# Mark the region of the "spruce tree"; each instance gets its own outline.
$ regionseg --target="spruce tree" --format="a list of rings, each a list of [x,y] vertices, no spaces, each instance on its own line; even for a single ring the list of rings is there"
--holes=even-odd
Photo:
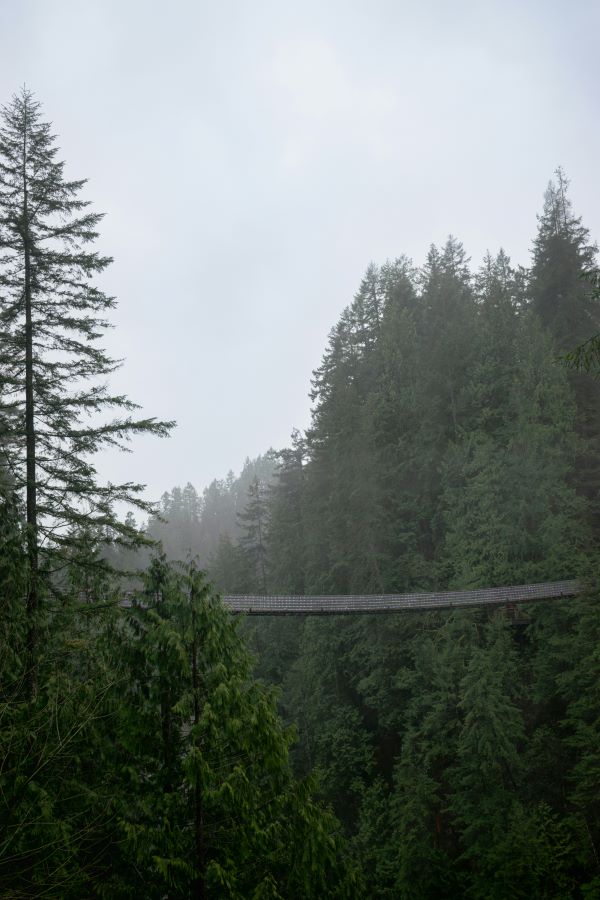
[[[551,333],[556,350],[562,353],[576,352],[577,346],[593,348],[593,338],[600,330],[600,294],[594,290],[594,276],[597,250],[580,218],[574,215],[568,192],[568,180],[560,167],[548,187],[535,241],[529,290],[531,307]],[[600,467],[598,463],[600,452],[600,385],[583,372],[573,371],[569,377],[578,408],[577,432],[584,439],[577,463],[576,489],[590,501],[593,525],[596,531],[600,522]],[[578,357],[585,362],[585,351]]]
[[[306,459],[306,444],[300,432],[294,431],[292,435],[292,446],[283,450],[277,455],[279,460],[276,476],[269,495],[269,521],[268,540],[271,589],[279,593],[301,594],[305,593],[304,573],[305,568],[303,524],[304,482]]]
[[[346,592],[383,589],[378,557],[378,549],[372,541],[373,522],[376,517],[376,490],[371,481],[370,457],[372,453],[372,438],[365,404],[370,392],[377,382],[379,358],[376,349],[380,334],[385,294],[379,270],[371,264],[368,269],[353,302],[346,308],[331,333],[321,366],[314,372],[312,398],[314,402],[313,423],[307,435],[307,445],[310,461],[306,500],[309,515],[306,548],[309,590]]]
[[[233,542],[227,532],[220,536],[216,551],[210,556],[208,565],[211,577],[218,589],[224,593],[233,594],[242,594],[251,590],[255,580],[252,564],[244,550],[240,545]]]
[[[428,531],[429,525],[424,508],[430,477],[427,452],[433,448],[422,441],[420,431],[427,428],[427,418],[424,414],[428,401],[421,372],[429,363],[422,358],[420,336],[417,331],[417,298],[413,265],[405,258],[401,258],[381,269],[385,300],[380,339],[377,346],[378,364],[378,379],[368,399],[365,412],[368,430],[372,437],[372,454],[364,468],[369,470],[375,504],[372,541],[378,548],[378,566],[384,591],[390,592],[413,589],[415,585],[427,586],[431,579],[431,566],[423,556],[428,540],[423,541],[423,525]]]
[[[451,588],[522,583],[576,576],[581,568],[590,533],[585,524],[586,504],[572,486],[579,443],[574,433],[576,412],[565,372],[555,365],[549,337],[531,314],[509,320],[509,310],[498,307],[492,316],[484,301],[479,337],[481,356],[462,395],[472,412],[457,441],[448,447],[442,467],[442,495],[445,537],[441,557],[442,581]]]
[[[110,393],[104,381],[119,366],[96,343],[107,324],[106,317],[116,301],[93,284],[92,278],[105,270],[111,260],[92,249],[102,215],[90,211],[81,193],[85,180],[67,180],[50,125],[42,120],[40,105],[25,87],[2,111],[0,132],[0,360],[6,383],[2,407],[11,414],[5,451],[17,491],[26,494],[28,585],[27,591],[29,692],[35,695],[39,600],[54,556],[62,564],[66,545],[73,549],[73,529],[85,521],[89,527],[110,527],[123,538],[133,537],[114,515],[113,505],[121,500],[147,510],[148,506],[140,497],[142,486],[134,483],[100,485],[90,456],[103,448],[123,446],[123,440],[140,431],[165,436],[171,424],[128,416],[136,406],[124,396]],[[96,415],[110,408],[122,413],[111,421],[100,422]]]
[[[127,679],[122,689],[116,745],[116,770],[123,773],[123,793],[117,798],[120,853],[113,868],[114,883],[106,896],[222,898],[351,898],[358,889],[355,870],[346,864],[335,818],[315,801],[311,782],[295,782],[287,757],[293,734],[279,723],[272,693],[251,677],[252,661],[231,617],[193,562],[181,572],[167,564],[164,557],[154,560],[145,578],[144,589],[121,625],[119,657],[126,666]]]
[[[544,198],[543,212],[539,218],[538,233],[534,241],[533,262],[531,273],[531,306],[551,332],[559,350],[568,351],[597,332],[600,324],[600,300],[592,294],[582,276],[593,269],[596,257],[596,247],[590,240],[588,229],[582,223],[581,218],[575,217],[568,193],[569,182],[563,170],[559,167],[555,173],[555,179],[549,183]]]
[[[246,508],[237,515],[242,529],[242,535],[240,539],[240,545],[244,550],[248,559],[253,582],[250,589],[267,594],[267,571],[266,542],[268,527],[268,512],[266,490],[265,486],[256,475],[249,485]]]

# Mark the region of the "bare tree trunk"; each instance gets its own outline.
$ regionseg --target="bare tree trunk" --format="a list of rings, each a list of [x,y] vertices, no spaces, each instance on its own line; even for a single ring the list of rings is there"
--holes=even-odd
[[[23,206],[22,237],[24,249],[24,272],[25,278],[24,289],[25,311],[25,416],[26,438],[26,498],[27,544],[29,574],[26,606],[28,623],[27,638],[27,681],[29,698],[34,701],[38,691],[37,657],[38,634],[37,615],[39,602],[38,589],[38,570],[39,566],[38,553],[36,472],[36,440],[34,410],[33,335],[31,269],[31,242],[28,201],[27,162],[27,115],[25,115],[23,139]]]

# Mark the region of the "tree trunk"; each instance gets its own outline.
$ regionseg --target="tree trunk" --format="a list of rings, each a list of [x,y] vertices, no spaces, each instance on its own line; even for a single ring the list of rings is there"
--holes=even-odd
[[[205,848],[203,808],[201,787],[197,775],[194,787],[195,842],[197,875],[195,879],[193,895],[196,900],[207,900],[206,888],[204,876],[205,866]],[[192,584],[190,597],[192,610],[192,681],[194,708],[194,725],[196,729],[200,719],[199,677],[197,656],[198,654],[196,616],[194,607],[195,597],[195,589]]]
[[[26,607],[28,624],[27,629],[27,686],[30,700],[34,700],[37,695],[38,686],[37,669],[37,655],[38,635],[37,616],[39,600],[38,593],[38,544],[37,521],[36,468],[36,440],[34,410],[33,337],[31,270],[31,241],[28,204],[27,161],[27,117],[25,117],[23,137],[23,211],[22,234],[24,257],[25,343],[25,415],[26,437],[26,498],[27,544],[29,574]]]

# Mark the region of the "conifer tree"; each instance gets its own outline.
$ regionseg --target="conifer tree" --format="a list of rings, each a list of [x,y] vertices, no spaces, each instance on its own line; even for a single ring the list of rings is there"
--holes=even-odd
[[[230,535],[226,532],[220,536],[216,551],[210,556],[208,566],[211,577],[218,589],[224,593],[233,594],[242,594],[252,590],[255,580],[255,574],[250,560],[242,547],[232,541]]]
[[[587,373],[596,373],[600,368],[600,332],[596,332],[565,354],[563,360],[567,367],[577,371],[583,371]],[[585,274],[588,287],[588,292],[591,298],[596,301],[600,301],[600,270],[594,268]]]
[[[240,545],[246,553],[250,566],[253,584],[252,589],[267,594],[267,553],[266,544],[268,529],[268,511],[265,485],[255,475],[248,488],[248,500],[243,512],[239,513],[238,517],[242,530]]]
[[[447,448],[442,469],[445,538],[441,559],[444,581],[449,587],[484,586],[550,580],[578,574],[590,536],[585,520],[586,505],[572,485],[579,442],[574,434],[576,412],[565,372],[555,365],[550,338],[531,314],[499,324],[508,312],[497,309],[492,316],[492,331],[485,317],[492,312],[483,305],[480,327],[481,356],[462,394],[471,410],[468,422],[457,441]]]
[[[422,358],[420,336],[417,329],[418,315],[414,268],[408,259],[401,258],[381,269],[385,300],[380,339],[376,351],[379,358],[377,381],[366,404],[367,429],[372,436],[371,456],[365,468],[371,472],[371,489],[376,502],[372,540],[378,548],[378,563],[383,589],[390,592],[412,589],[415,585],[426,586],[431,575],[431,567],[424,558],[424,526],[429,531],[425,506],[430,474],[427,465],[428,453],[432,448],[425,446],[420,433],[422,427],[426,427],[427,398],[421,371],[429,363]]]
[[[24,610],[21,601],[25,589],[26,573],[23,556],[23,530],[19,507],[6,472],[0,467],[0,683],[2,687],[0,693],[0,704],[14,689],[22,674],[22,667],[20,661],[24,638]]]
[[[525,718],[527,684],[522,674],[513,635],[499,614],[483,627],[483,642],[472,653],[461,687],[461,709],[464,717],[451,776],[454,790],[449,806],[464,849],[460,858],[464,866],[465,896],[498,898],[513,897],[564,897],[573,895],[573,860],[575,849],[570,823],[539,796],[540,785],[528,785],[526,768],[531,758],[524,750],[526,746]]]
[[[600,300],[588,291],[588,286],[582,276],[593,269],[596,257],[596,246],[591,243],[588,230],[574,214],[568,192],[569,181],[560,166],[555,173],[555,179],[549,183],[545,194],[543,211],[539,219],[538,232],[534,242],[533,263],[531,274],[531,306],[551,332],[558,350],[568,351],[597,332],[600,324]]]
[[[538,233],[535,240],[529,290],[531,307],[551,333],[556,350],[563,354],[575,351],[578,346],[593,348],[593,338],[600,330],[600,294],[593,288],[597,246],[591,242],[588,230],[574,214],[568,192],[568,180],[560,167],[546,190],[543,213],[539,218]],[[600,464],[600,384],[580,371],[574,371],[569,374],[578,409],[577,430],[583,441],[577,464],[576,488],[590,503],[593,527],[597,532],[600,521]],[[585,360],[585,349],[580,359]]]
[[[307,507],[310,518],[306,551],[310,590],[329,591],[381,590],[383,586],[378,568],[378,550],[372,539],[376,492],[371,482],[372,470],[368,463],[372,452],[370,426],[365,405],[370,392],[377,383],[379,359],[376,349],[381,330],[385,293],[380,271],[371,264],[353,301],[345,310],[330,335],[329,344],[320,367],[314,372],[312,398],[314,402],[313,423],[307,435],[311,477],[307,481]]]
[[[85,182],[67,180],[49,124],[43,122],[40,105],[25,87],[2,111],[0,131],[0,360],[7,381],[2,404],[11,414],[6,452],[16,491],[25,493],[28,569],[27,603],[30,694],[35,694],[38,604],[51,553],[63,557],[65,545],[73,546],[73,529],[84,522],[93,527],[110,527],[124,539],[133,537],[113,514],[113,504],[122,500],[147,510],[148,506],[140,497],[141,486],[134,483],[100,485],[90,456],[104,447],[123,447],[123,440],[140,431],[166,435],[170,424],[128,416],[136,406],[124,396],[110,394],[104,381],[118,366],[97,344],[114,301],[93,284],[92,278],[105,270],[111,260],[91,250],[101,218],[80,195]],[[111,407],[126,414],[101,423],[96,415]]]
[[[152,561],[143,591],[131,611],[127,626],[121,630],[122,652],[129,676],[122,697],[117,745],[126,774],[126,791],[119,799],[122,846],[127,856],[116,866],[112,896],[135,896],[141,890],[146,897],[236,898],[349,898],[354,895],[356,871],[344,865],[334,817],[315,802],[311,783],[295,783],[287,757],[292,734],[279,723],[272,694],[251,677],[251,659],[230,616],[193,562],[180,573],[160,558]],[[132,892],[117,892],[118,879]]]
[[[269,504],[269,521],[268,540],[271,589],[280,593],[301,594],[305,592],[304,578],[305,560],[303,511],[304,501],[304,472],[306,461],[306,444],[300,432],[294,431],[292,435],[292,446],[278,453],[279,462],[274,482],[270,489]]]

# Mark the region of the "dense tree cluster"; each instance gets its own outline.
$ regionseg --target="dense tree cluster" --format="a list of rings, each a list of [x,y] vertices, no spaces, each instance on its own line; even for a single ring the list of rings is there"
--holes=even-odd
[[[600,327],[600,299],[586,276],[595,262],[595,248],[570,206],[565,177],[560,170],[546,192],[530,270],[514,268],[502,250],[472,273],[462,245],[451,237],[443,248],[432,248],[421,270],[404,258],[368,269],[355,297],[331,333],[327,350],[313,381],[312,427],[281,453],[267,508],[266,575],[269,591],[297,593],[391,592],[514,584],[576,576],[594,580],[598,539],[600,391],[595,379],[561,365],[561,355],[595,335]],[[281,709],[300,729],[294,760],[300,773],[316,769],[364,867],[370,897],[553,897],[598,896],[600,874],[598,605],[592,591],[583,599],[521,610],[521,623],[510,625],[504,613],[429,613],[395,618],[361,617],[336,620],[262,621],[254,628],[261,677],[282,686]],[[216,578],[227,590],[225,548],[212,561]]]
[[[359,888],[359,875],[346,856],[337,820],[315,800],[316,788],[310,778],[295,778],[288,758],[293,732],[281,725],[272,692],[252,678],[252,659],[231,618],[194,564],[178,569],[155,557],[143,578],[143,586],[122,609],[115,590],[100,604],[80,603],[79,593],[47,611],[36,702],[21,701],[25,617],[9,607],[2,630],[2,690],[0,694],[0,897],[168,897],[289,898],[352,897]],[[3,542],[2,596],[12,598],[14,572],[6,568],[10,548]]]
[[[138,484],[100,485],[92,454],[140,430],[165,434],[168,424],[126,416],[107,422],[97,415],[108,407],[131,411],[132,403],[101,386],[115,365],[96,345],[113,301],[93,286],[93,277],[110,262],[91,251],[99,220],[79,197],[84,182],[66,182],[52,134],[26,90],[4,110],[0,134],[0,898],[303,898],[556,898],[600,896],[600,622],[597,596],[600,469],[600,387],[583,369],[594,366],[600,320],[595,248],[572,210],[561,170],[547,190],[530,269],[514,268],[502,250],[473,273],[462,245],[452,237],[418,269],[405,257],[368,269],[354,299],[335,326],[312,385],[313,417],[307,433],[294,432],[289,448],[247,462],[241,475],[214,482],[199,496],[191,484],[165,494],[157,511],[140,501]],[[525,607],[512,619],[503,610],[282,620],[235,625],[194,558],[225,592],[348,593],[479,587],[577,576],[590,586],[579,599]],[[115,515],[114,503],[125,500],[151,515],[145,524]]]
[[[0,128],[0,898],[218,898],[273,900],[356,896],[361,878],[349,860],[336,818],[318,799],[314,780],[294,777],[288,755],[293,733],[278,717],[273,692],[252,678],[252,660],[238,629],[193,561],[174,568],[161,556],[142,558],[136,548],[149,542],[131,514],[122,523],[113,506],[119,500],[149,511],[138,484],[101,485],[92,462],[94,453],[142,430],[164,435],[170,424],[122,417],[107,423],[96,416],[107,407],[132,410],[128,398],[110,395],[103,382],[116,365],[96,345],[113,302],[93,285],[93,276],[110,262],[90,250],[100,216],[86,212],[79,194],[84,182],[66,182],[51,132],[31,94],[24,90],[3,112]],[[192,488],[164,499],[162,513],[185,509],[185,524],[176,538],[189,549],[198,526],[197,501]],[[142,561],[148,563],[134,590],[126,594],[116,569],[131,571]],[[210,518],[210,501],[228,500],[234,486],[216,485],[206,493],[204,510]],[[248,483],[259,484],[254,469]]]

